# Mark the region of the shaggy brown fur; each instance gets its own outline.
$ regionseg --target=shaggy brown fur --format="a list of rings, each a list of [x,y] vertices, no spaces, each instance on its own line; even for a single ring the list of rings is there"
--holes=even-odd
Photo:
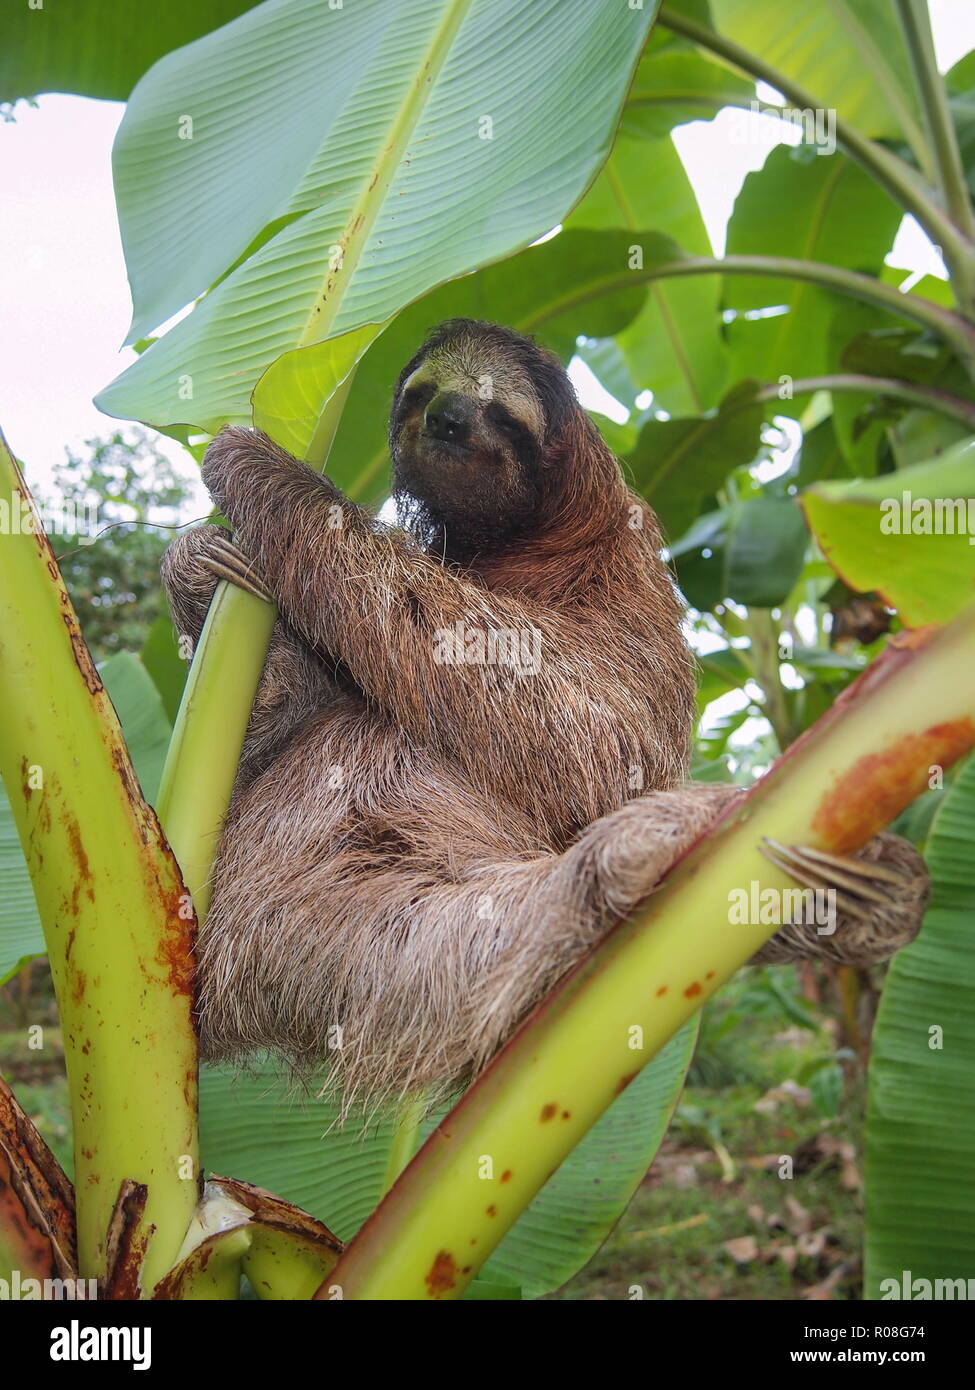
[[[621,916],[628,914],[738,790],[684,787],[693,714],[693,673],[654,515],[625,485],[618,464],[581,408],[558,361],[511,331],[468,320],[443,324],[403,371],[395,393],[389,438],[404,531],[386,529],[317,474],[253,431],[227,428],[209,446],[203,479],[280,611],[215,869],[212,904],[200,941],[199,1008],[204,1056],[238,1059],[268,1047],[304,1070],[328,1058],[347,1098],[457,1083],[483,1067],[535,1001]],[[178,630],[197,638],[216,581],[207,564],[219,528],[204,527],[176,541],[163,564]],[[920,916],[916,899],[888,923],[884,955],[912,936]],[[809,948],[809,931],[798,939],[777,948],[789,956]]]

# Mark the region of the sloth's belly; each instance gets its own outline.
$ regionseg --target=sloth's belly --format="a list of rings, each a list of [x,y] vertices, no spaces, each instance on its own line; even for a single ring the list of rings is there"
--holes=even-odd
[[[446,750],[420,745],[407,732],[351,696],[312,717],[264,772],[236,799],[227,820],[225,844],[244,835],[259,841],[263,853],[275,848],[286,856],[313,854],[327,858],[348,849],[360,852],[372,847],[387,856],[403,855],[446,864],[538,852],[548,846],[548,835],[520,810],[475,783]]]

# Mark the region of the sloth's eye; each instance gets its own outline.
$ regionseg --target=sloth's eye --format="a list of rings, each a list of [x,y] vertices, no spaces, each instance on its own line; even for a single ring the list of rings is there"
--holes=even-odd
[[[505,409],[496,403],[492,403],[485,412],[494,425],[516,442],[527,442],[531,437],[530,432],[525,425]]]
[[[418,383],[409,387],[403,392],[400,402],[400,413],[404,415],[423,408],[432,398],[436,390],[432,383]]]

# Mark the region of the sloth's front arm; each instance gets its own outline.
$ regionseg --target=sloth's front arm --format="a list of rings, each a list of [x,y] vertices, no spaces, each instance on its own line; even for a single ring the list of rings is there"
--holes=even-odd
[[[594,606],[572,613],[492,591],[439,564],[404,537],[380,527],[334,485],[254,431],[228,427],[209,445],[202,479],[290,625],[319,653],[342,662],[366,696],[416,739],[450,751],[482,781],[517,775],[545,805],[564,809],[579,795],[570,815],[584,824],[633,790],[633,778],[646,787],[668,785],[681,775],[686,736],[673,700],[663,698],[687,673],[662,670],[659,648],[654,668],[641,669],[641,653],[655,651],[654,635],[631,631],[641,616],[627,613],[625,634],[617,617]]]

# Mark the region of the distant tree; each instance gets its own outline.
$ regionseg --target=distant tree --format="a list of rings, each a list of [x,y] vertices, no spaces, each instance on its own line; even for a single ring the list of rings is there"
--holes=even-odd
[[[45,495],[42,506],[68,523],[53,537],[62,573],[81,623],[83,633],[96,661],[122,650],[141,650],[148,630],[164,606],[158,570],[160,557],[173,535],[171,528],[185,520],[186,503],[191,498],[191,479],[180,472],[143,431],[132,431],[86,441],[87,457],[69,453],[65,463],[55,466],[53,499]]]

